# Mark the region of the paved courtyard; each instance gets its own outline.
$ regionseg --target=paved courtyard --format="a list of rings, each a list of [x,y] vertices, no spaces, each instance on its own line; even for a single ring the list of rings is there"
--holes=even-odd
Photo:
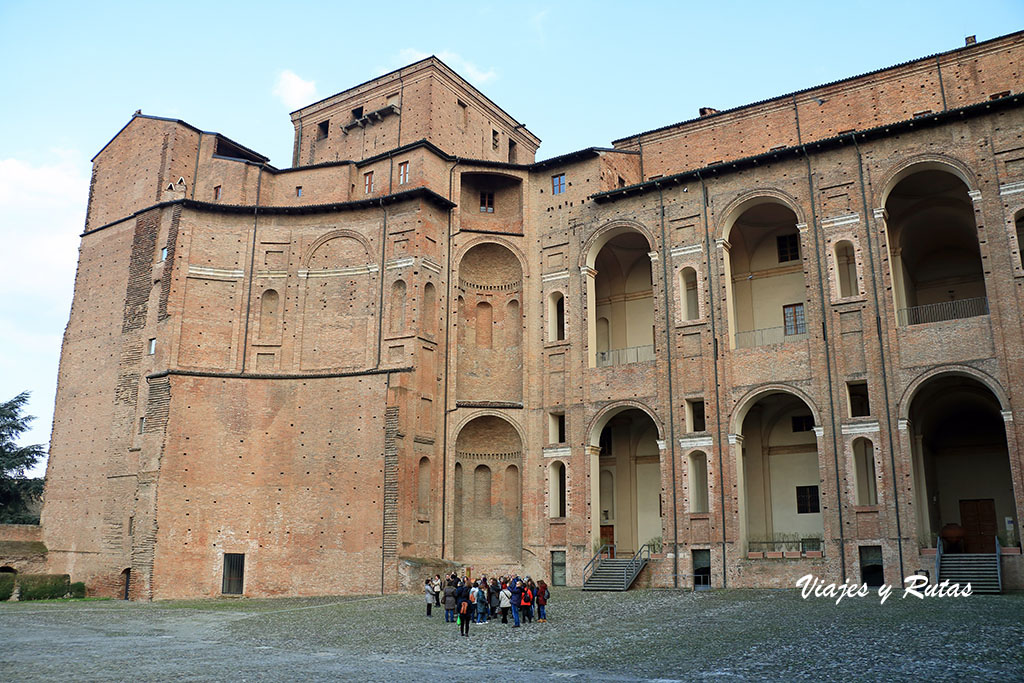
[[[581,680],[722,679],[745,680],[1024,680],[1024,594],[947,599],[901,599],[897,591],[881,606],[876,596],[846,599],[839,605],[825,598],[802,600],[798,591],[719,591],[704,593],[648,591],[608,594],[559,589],[553,591],[548,623],[513,629],[496,622],[471,628],[470,638],[459,638],[456,626],[444,623],[443,610],[426,619],[421,596],[130,603],[118,601],[59,603],[8,603],[0,605],[0,680],[410,680],[521,680],[567,678]]]

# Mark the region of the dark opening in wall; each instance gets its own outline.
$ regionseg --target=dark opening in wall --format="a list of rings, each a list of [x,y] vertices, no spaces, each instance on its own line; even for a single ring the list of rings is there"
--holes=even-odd
[[[860,559],[861,581],[869,587],[878,587],[883,585],[884,581],[883,561],[882,556],[881,546],[860,546],[859,551]]]
[[[687,399],[686,404],[688,422],[691,432],[700,432],[706,430],[705,403],[701,397],[696,399]]]
[[[214,153],[215,156],[224,157],[232,159],[262,163],[268,161],[268,159],[222,137],[218,136],[216,142]]]
[[[245,555],[240,553],[224,553],[223,570],[222,594],[234,594],[241,595],[243,591],[244,563]]]
[[[706,589],[710,588],[711,565],[711,554],[709,549],[697,549],[692,551],[692,555],[694,586],[695,589]]]
[[[329,120],[325,120],[318,124],[318,140],[322,140],[327,138],[329,133]]]
[[[556,586],[566,586],[566,551],[561,551],[551,551],[551,585]]]
[[[360,106],[353,109],[351,111],[353,119],[360,119],[363,115],[363,107]]]
[[[865,417],[871,414],[867,384],[864,380],[857,382],[848,382],[847,385],[848,392],[850,417]]]

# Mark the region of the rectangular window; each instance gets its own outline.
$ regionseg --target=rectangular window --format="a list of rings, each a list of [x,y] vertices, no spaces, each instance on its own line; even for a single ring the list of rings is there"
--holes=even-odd
[[[797,514],[811,514],[820,512],[819,503],[819,486],[796,486],[797,510]]]
[[[402,185],[407,184],[409,180],[409,162],[407,161],[399,164],[399,184]]]
[[[318,124],[318,140],[322,140],[328,138],[329,128],[329,120],[325,120]]]
[[[364,190],[365,194],[371,194],[373,191],[373,172],[371,171],[364,174]]]
[[[145,428],[145,423],[146,419],[144,416],[139,418],[138,423],[138,433],[143,435]]]
[[[552,176],[552,194],[556,195],[561,194],[565,192],[565,173]]]
[[[492,148],[496,150],[499,148],[500,141],[499,136],[499,131],[492,129]]]
[[[878,587],[884,584],[884,575],[882,551],[881,546],[862,546],[859,548],[861,577],[861,581],[869,587]]]
[[[468,105],[461,100],[456,100],[459,107],[459,112],[458,121],[460,128],[464,130],[468,124]]]
[[[516,142],[510,139],[508,149],[508,163],[517,163],[517,146]]]
[[[215,201],[219,201],[221,199],[222,193],[222,187],[220,186],[216,186],[213,192]]]
[[[480,192],[480,212],[485,213],[494,213],[494,194],[487,192]]]
[[[155,355],[156,343],[156,338],[150,338],[148,344],[148,355]]]
[[[777,243],[778,259],[779,263],[799,260],[799,234],[791,234],[777,236]]]
[[[691,432],[699,432],[706,431],[705,406],[705,401],[701,398],[695,399],[686,399],[686,413],[687,423]]]
[[[302,186],[296,186],[295,191],[296,197],[302,197]]]
[[[225,553],[223,567],[222,594],[228,594],[241,595],[243,591],[244,563],[245,554],[240,553]]]
[[[804,303],[798,303],[783,306],[784,324],[784,334],[787,336],[805,334],[807,332],[804,314]]]
[[[358,119],[362,118],[363,114],[363,107],[360,106],[355,108],[351,111],[353,119]]]
[[[850,417],[865,417],[871,415],[869,400],[867,383],[863,381],[859,382],[851,382],[847,383],[849,403]]]
[[[160,253],[160,260],[161,262],[166,261],[168,254],[168,249],[166,246],[161,248]]]
[[[564,413],[549,413],[549,443],[554,444],[566,443],[566,421]]]
[[[791,421],[792,431],[795,433],[812,431],[814,426],[813,421],[813,416],[809,415],[803,416],[792,416]]]
[[[566,551],[551,551],[551,586],[566,586]]]

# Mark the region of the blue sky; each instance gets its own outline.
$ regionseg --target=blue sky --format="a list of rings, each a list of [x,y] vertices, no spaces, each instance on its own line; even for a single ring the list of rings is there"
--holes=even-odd
[[[0,2],[0,213],[0,400],[32,390],[29,412],[38,418],[23,444],[49,441],[61,339],[70,308],[80,232],[84,223],[91,158],[136,111],[183,119],[203,129],[220,132],[268,156],[278,168],[290,165],[292,130],[289,111],[430,54],[438,55],[543,140],[538,158],[545,158],[693,117],[701,105],[724,109],[962,46],[968,34],[984,40],[1024,28],[1023,1],[804,3],[770,2],[676,2],[629,4],[622,2],[325,3],[195,2]]]

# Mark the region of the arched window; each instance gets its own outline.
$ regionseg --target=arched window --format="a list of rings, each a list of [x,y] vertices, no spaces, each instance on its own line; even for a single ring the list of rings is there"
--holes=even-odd
[[[424,517],[429,515],[430,506],[431,478],[431,463],[429,457],[422,457],[419,462],[417,478],[417,509],[420,516]]]
[[[474,471],[474,513],[477,518],[481,518],[490,516],[491,508],[491,470],[485,465],[478,465]]]
[[[565,318],[564,297],[561,292],[554,292],[549,296],[548,315],[548,341],[560,341],[566,339],[565,330]]]
[[[396,280],[392,286],[391,299],[391,309],[390,332],[398,332],[405,329],[406,288],[406,283],[402,280]]]
[[[276,290],[268,289],[263,292],[260,302],[260,334],[262,338],[267,339],[272,337],[277,334],[280,309],[279,304],[279,296]]]
[[[679,280],[681,300],[682,319],[685,321],[691,321],[699,319],[698,290],[697,278],[695,269],[690,267],[685,267],[680,272]]]
[[[519,301],[515,300],[511,300],[507,305],[505,326],[507,331],[507,346],[518,347],[520,343],[520,338],[522,325],[521,321]]]
[[[506,509],[506,515],[515,515],[519,514],[520,500],[520,491],[519,470],[517,466],[513,465],[509,465],[505,470],[504,491],[503,501]]]
[[[694,451],[688,456],[689,470],[690,513],[709,513],[707,457],[703,451]]]
[[[549,514],[551,517],[562,518],[566,517],[566,494],[567,490],[566,469],[564,464],[560,461],[553,461],[549,467]]]
[[[600,498],[601,520],[601,524],[614,522],[615,518],[614,489],[614,475],[609,469],[602,469],[600,473],[599,492]]]
[[[837,243],[835,247],[835,267],[840,298],[860,295],[855,256],[853,245],[850,241],[844,240]]]
[[[596,332],[597,352],[600,353],[608,351],[610,342],[610,331],[608,318],[600,317],[597,321]]]
[[[436,290],[433,284],[428,282],[424,285],[423,304],[423,321],[422,328],[425,333],[432,336],[436,334],[438,321],[437,300]]]
[[[485,302],[479,302],[476,307],[476,346],[479,348],[492,348],[492,336],[493,314],[491,305]]]
[[[877,490],[874,455],[874,450],[872,442],[864,437],[853,441],[854,462],[856,475],[856,505],[877,505]]]

